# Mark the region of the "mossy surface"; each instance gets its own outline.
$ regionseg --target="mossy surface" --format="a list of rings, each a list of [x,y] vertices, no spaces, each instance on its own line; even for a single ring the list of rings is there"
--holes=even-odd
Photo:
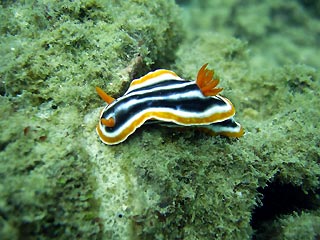
[[[83,102],[91,103],[96,101],[96,96],[91,94],[93,87],[99,85],[115,96],[120,94],[116,91],[125,87],[129,80],[141,66],[149,66],[154,63],[162,65],[174,59],[172,51],[181,38],[173,3],[161,1],[150,3],[143,1],[62,1],[58,2],[46,1],[44,2],[36,2],[24,5],[15,4],[5,7],[1,7],[1,45],[2,65],[1,72],[3,79],[1,92],[6,95],[15,96],[25,93],[24,102],[28,100],[27,104],[39,105],[40,103],[52,100],[57,105],[67,102],[82,110],[88,107]]]
[[[185,5],[183,11],[170,1],[115,1],[38,2],[28,4],[8,3],[1,8],[1,69],[1,112],[7,114],[0,120],[1,132],[0,175],[3,179],[0,185],[0,236],[9,239],[34,238],[89,239],[242,239],[275,237],[275,239],[290,239],[293,235],[310,239],[319,237],[319,198],[318,194],[320,173],[319,126],[320,87],[317,56],[316,35],[319,30],[319,21],[312,8],[303,1],[293,1],[289,3],[250,1],[244,6],[237,1],[178,1]],[[94,92],[94,86],[100,86],[113,97],[119,97],[126,89],[130,80],[153,68],[169,68],[185,79],[194,79],[199,68],[207,61],[221,79],[222,94],[230,99],[237,109],[236,118],[245,128],[247,134],[239,139],[209,136],[194,129],[180,130],[155,126],[143,126],[121,144],[110,147],[100,142],[94,129],[98,119],[101,102]],[[294,205],[285,212],[276,212],[267,219],[255,217],[256,209],[263,208],[265,190],[278,185],[290,185],[308,200],[309,206]],[[306,34],[309,40],[300,44]],[[185,23],[182,29],[181,15]]]
[[[313,240],[318,238],[320,234],[320,220],[319,211],[313,211],[309,212],[303,212],[299,213],[295,212],[289,215],[285,215],[273,222],[268,222],[263,225],[263,231],[261,234],[257,235],[257,239],[273,239],[278,240],[276,239],[293,240],[304,239],[309,240]]]
[[[69,131],[76,126],[69,120],[71,116],[80,116],[75,108],[59,111],[60,117],[44,119],[38,116],[32,115],[36,113],[30,109],[18,109],[9,99],[1,98],[1,111],[7,116],[1,120],[1,151],[0,155],[1,163],[0,173],[1,179],[0,205],[1,209],[1,230],[0,234],[2,239],[22,239],[47,238],[72,238],[76,237],[83,238],[97,237],[101,235],[101,228],[96,220],[98,212],[99,201],[92,197],[96,187],[95,179],[91,177],[93,168],[88,160],[88,156],[79,142],[75,141],[75,135]]]

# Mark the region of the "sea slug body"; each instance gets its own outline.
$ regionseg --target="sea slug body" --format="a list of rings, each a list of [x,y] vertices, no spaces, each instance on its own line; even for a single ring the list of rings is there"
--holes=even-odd
[[[115,99],[106,94],[101,88],[97,87],[97,92],[102,99],[107,102],[107,106],[102,110],[99,122],[96,129],[101,141],[109,145],[114,145],[122,142],[138,128],[146,122],[151,123],[162,123],[162,125],[191,126],[207,131],[214,135],[222,135],[230,137],[241,137],[244,133],[243,127],[234,120],[235,109],[231,102],[226,98],[219,95],[223,88],[216,88],[220,79],[214,79],[214,71],[206,69],[207,63],[200,68],[196,81],[188,81],[181,78],[175,73],[168,70],[162,69],[151,72],[140,78],[132,81],[129,88],[122,97]]]

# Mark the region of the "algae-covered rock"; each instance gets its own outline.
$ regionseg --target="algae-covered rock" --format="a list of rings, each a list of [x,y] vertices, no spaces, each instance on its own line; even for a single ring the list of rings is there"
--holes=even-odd
[[[24,102],[27,100],[36,105],[51,100],[57,105],[68,102],[82,109],[86,107],[82,102],[92,103],[97,98],[92,94],[92,87],[103,84],[102,79],[109,84],[103,83],[109,93],[114,94],[124,85],[124,81],[119,81],[121,74],[126,81],[136,73],[129,69],[130,64],[139,65],[150,65],[155,63],[163,65],[174,58],[173,50],[181,38],[175,6],[170,2],[161,1],[150,3],[143,1],[62,1],[58,3],[53,1],[37,2],[24,5],[16,4],[1,8],[1,46],[2,64],[1,73],[3,77],[2,94],[15,96],[24,94]]]
[[[190,75],[193,60],[197,61],[208,62],[222,79],[220,86],[224,88],[224,94],[232,100],[237,110],[236,117],[246,129],[246,135],[228,148],[233,150],[225,151],[234,160],[245,154],[238,163],[238,171],[229,175],[242,179],[247,184],[248,190],[255,201],[245,203],[251,213],[251,223],[243,224],[234,231],[223,231],[225,235],[214,235],[218,238],[240,239],[258,236],[262,239],[271,239],[268,235],[259,228],[265,223],[272,224],[273,228],[270,232],[281,232],[281,217],[284,213],[289,215],[319,207],[319,138],[318,134],[320,113],[318,108],[319,104],[319,67],[317,41],[320,23],[298,0],[288,3],[276,1],[249,1],[245,3],[232,0],[228,1],[191,1],[191,7],[185,7],[186,15],[190,14],[190,28],[188,41],[184,42],[178,53],[177,68],[184,69]],[[296,236],[304,236],[307,240],[318,236],[318,231],[312,228],[319,226],[319,218],[313,217],[315,223],[305,231],[301,228],[295,231]],[[225,222],[221,216],[219,223],[205,225],[208,232],[220,233],[219,228]],[[228,206],[233,215],[240,207],[244,211],[241,215],[250,214],[236,201]],[[294,235],[289,226],[280,237]],[[272,205],[271,209],[266,200],[274,197]],[[309,204],[301,204],[295,199],[303,199]],[[224,157],[215,152],[215,157],[220,158]],[[237,36],[237,39],[228,37],[230,35]],[[229,166],[224,171],[232,171]],[[246,169],[240,177],[241,169]],[[274,202],[280,199],[287,201]],[[302,225],[305,218],[300,219]],[[228,182],[229,177],[224,181]]]
[[[204,0],[200,1],[192,0],[186,8],[188,12],[186,15],[189,19],[188,26],[193,30],[189,31],[190,35],[211,31],[222,33],[226,35],[230,35],[249,42],[249,50],[253,53],[250,58],[250,64],[253,68],[270,67],[276,67],[283,64],[300,63],[304,63],[314,67],[319,67],[318,55],[320,51],[319,48],[315,48],[319,41],[317,35],[320,31],[319,12],[319,1],[300,0],[286,1],[271,0],[267,1],[249,0],[245,1],[231,0]],[[314,12],[318,13],[314,16]]]
[[[145,1],[141,0],[121,1],[37,1],[25,4],[6,2],[0,8],[1,52],[0,64],[1,88],[0,108],[1,114],[0,159],[0,239],[60,238],[65,239],[247,239],[254,237],[267,238],[272,231],[278,239],[299,236],[309,239],[319,236],[318,195],[320,171],[319,128],[319,66],[315,56],[319,50],[315,45],[319,23],[312,11],[302,11],[304,5],[295,0],[287,4],[276,1],[261,2],[253,0],[243,4],[236,0],[222,1],[180,1],[185,7],[182,12],[171,0]],[[237,110],[236,119],[245,127],[246,135],[239,139],[209,136],[195,129],[180,130],[155,126],[143,126],[121,144],[110,147],[100,142],[95,131],[101,103],[93,90],[98,85],[115,98],[121,96],[132,79],[140,76],[151,68],[170,68],[183,78],[194,80],[200,67],[207,62],[221,80],[219,86],[224,88],[222,94],[233,102]],[[298,49],[304,29],[309,39]],[[270,199],[286,199],[272,204],[278,208],[267,208]],[[309,204],[301,204],[291,199],[302,199]],[[281,18],[282,13],[288,13],[286,20]],[[182,29],[181,15],[185,23]],[[295,223],[300,227],[293,230]],[[265,217],[266,208],[270,213]]]
[[[263,233],[257,236],[257,239],[294,240],[304,239],[309,240],[313,240],[318,238],[320,234],[320,220],[319,211],[313,211],[309,212],[303,212],[299,214],[295,212],[289,215],[285,215],[273,222],[263,225]]]

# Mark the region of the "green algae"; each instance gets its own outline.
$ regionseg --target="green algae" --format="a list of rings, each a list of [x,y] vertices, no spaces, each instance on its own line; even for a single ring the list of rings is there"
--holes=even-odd
[[[278,219],[274,222],[267,224],[263,227],[264,231],[263,233],[257,236],[257,239],[283,239],[287,240],[304,239],[308,239],[310,240],[315,239],[319,236],[320,232],[320,217],[318,211],[311,211],[305,212],[300,213],[294,212],[289,215],[285,215]],[[278,227],[281,226],[281,228]]]
[[[297,2],[283,3],[276,1],[260,2],[250,1],[245,4],[234,1],[223,1],[223,5],[216,1],[203,1],[200,5],[193,1],[192,7],[185,10],[192,15],[190,40],[182,45],[181,50],[178,54],[177,67],[186,65],[186,71],[189,75],[190,62],[194,59],[199,60],[207,58],[210,66],[215,66],[217,74],[223,79],[220,85],[225,88],[223,93],[231,99],[238,111],[236,116],[246,130],[246,135],[235,145],[243,151],[252,153],[240,161],[245,162],[238,170],[249,168],[245,173],[249,175],[256,173],[258,189],[267,188],[271,181],[280,184],[289,184],[301,190],[312,199],[319,186],[319,139],[317,134],[319,114],[319,110],[314,106],[319,106],[319,64],[317,60],[316,37],[313,33],[319,31],[319,20],[309,16],[307,11]],[[299,227],[297,236],[308,236],[307,240],[318,235],[317,230],[310,228],[306,231]],[[251,228],[247,225],[243,225],[243,233],[247,229],[248,236],[244,234],[236,239],[249,238]],[[281,225],[275,220],[271,231],[281,231]],[[251,192],[257,200],[255,204],[261,205],[259,198],[263,199],[259,192]],[[233,158],[239,154],[235,148],[227,154],[232,154]],[[234,211],[238,210],[239,202],[229,207]],[[225,53],[235,52],[230,60]],[[187,48],[191,49],[192,56],[188,56]],[[196,32],[198,36],[195,41],[192,32]],[[235,233],[231,233],[226,239],[233,238]],[[232,40],[228,35],[239,36]],[[280,19],[281,14],[285,15],[287,19]],[[280,213],[274,213],[276,217],[282,217]],[[261,223],[264,219],[252,219]],[[316,200],[315,208],[320,205]],[[268,238],[262,234],[262,240]],[[209,33],[215,30],[220,33]],[[254,214],[253,207],[249,210]],[[243,208],[243,215],[247,210]],[[249,53],[245,48],[252,50]],[[200,19],[200,14],[205,17]],[[251,180],[251,184],[256,182]],[[319,222],[314,225],[318,226]]]
[[[316,192],[319,187],[319,137],[316,133],[319,126],[319,76],[313,29],[317,29],[319,21],[307,13],[297,1],[287,4],[272,1],[261,3],[251,1],[244,5],[231,1],[194,1],[192,7],[181,12],[171,1],[112,1],[36,2],[28,4],[7,4],[1,7],[1,69],[1,112],[6,113],[6,117],[1,117],[0,190],[0,236],[9,239],[33,238],[136,239],[249,239],[253,236],[264,238],[275,232],[277,239],[289,239],[293,236],[303,236],[306,240],[318,236],[319,219],[317,210],[293,209],[291,214],[277,214],[271,219],[253,219],[255,209],[263,207],[263,197],[261,189],[271,187],[271,183],[288,184],[302,191],[306,196],[315,197],[315,207],[319,206]],[[130,80],[151,68],[168,67],[187,79],[194,79],[200,66],[207,61],[221,79],[220,86],[224,88],[223,94],[235,104],[237,110],[236,117],[246,130],[246,135],[238,140],[210,136],[192,129],[183,131],[147,126],[139,129],[122,144],[112,147],[106,146],[99,141],[94,130],[98,118],[100,102],[94,91],[94,86],[100,86],[115,98],[125,91]],[[300,48],[303,31],[307,31],[308,39]],[[185,17],[185,30],[181,28],[180,13]],[[260,222],[253,225],[262,229],[254,229],[251,221]],[[288,13],[283,21],[280,13]],[[184,41],[178,46],[184,32]],[[271,48],[276,43],[278,48]],[[263,227],[266,222],[270,227]]]
[[[88,156],[79,143],[75,143],[72,138],[66,138],[67,132],[57,134],[55,129],[63,129],[72,127],[60,122],[55,122],[32,115],[35,113],[31,111],[17,110],[13,103],[1,98],[1,110],[6,112],[6,118],[1,120],[1,129],[3,129],[1,136],[1,151],[0,155],[1,163],[0,174],[2,179],[0,196],[1,202],[1,235],[3,239],[30,239],[35,236],[40,237],[53,238],[60,237],[73,238],[75,234],[81,237],[99,236],[100,228],[98,223],[93,221],[97,213],[98,201],[91,196],[96,184],[91,175],[91,167],[87,160]],[[61,116],[65,116],[71,113],[60,111]],[[71,116],[77,116],[74,110]],[[11,124],[11,128],[6,127]]]
[[[174,56],[171,51],[181,38],[178,33],[179,25],[175,23],[176,15],[165,10],[173,7],[173,3],[160,2],[156,3],[136,2],[99,1],[53,2],[48,1],[41,3],[37,2],[31,5],[14,5],[6,8],[2,7],[1,16],[1,40],[2,44],[1,53],[5,59],[14,59],[15,61],[2,61],[2,72],[7,95],[16,96],[25,92],[33,94],[27,99],[36,105],[44,101],[53,100],[57,105],[68,102],[82,109],[86,107],[80,103],[82,98],[91,103],[97,99],[91,93],[95,85],[102,85],[101,79],[107,79],[108,83],[103,85],[111,94],[117,95],[114,89],[119,89],[124,83],[118,80],[120,76],[114,73],[122,73],[124,80],[134,72],[125,71],[131,61],[137,58],[141,58],[140,65],[149,66],[155,61],[159,64],[172,60]],[[130,12],[122,10],[130,8]],[[158,11],[159,7],[163,11]],[[81,88],[86,85],[86,89]],[[154,17],[156,22],[152,21]]]

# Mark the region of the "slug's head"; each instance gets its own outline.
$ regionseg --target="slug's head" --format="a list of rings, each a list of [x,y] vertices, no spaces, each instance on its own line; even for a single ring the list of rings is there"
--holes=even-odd
[[[100,119],[100,123],[105,126],[110,128],[115,126],[115,119],[113,115],[114,114],[107,114],[107,117],[106,115],[106,111],[107,113],[108,105],[101,113]],[[104,92],[101,88],[97,87],[96,86],[96,90],[99,96],[109,105],[115,101],[116,100]]]
[[[115,121],[114,117],[110,117],[106,119],[107,118],[102,118],[101,116],[100,120],[101,124],[107,127],[111,127],[110,128],[115,126]]]

